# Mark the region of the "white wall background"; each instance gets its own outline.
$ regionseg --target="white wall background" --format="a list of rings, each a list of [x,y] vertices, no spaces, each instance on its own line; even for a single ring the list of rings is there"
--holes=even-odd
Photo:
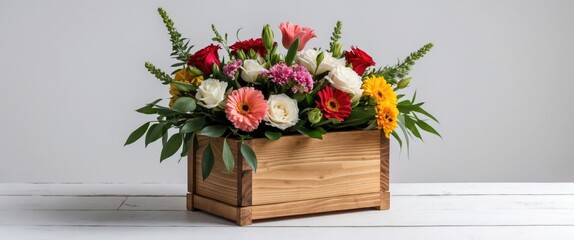
[[[284,20],[313,27],[318,35],[308,46],[328,46],[329,36],[337,19],[344,22],[342,43],[357,45],[372,55],[378,65],[391,64],[427,42],[436,43],[433,51],[415,66],[411,87],[418,90],[419,99],[427,101],[427,108],[441,120],[440,130],[444,136],[443,140],[427,135],[425,144],[413,143],[409,160],[404,151],[401,157],[395,143],[391,163],[392,182],[574,181],[574,151],[572,147],[574,130],[573,84],[574,68],[574,1],[483,0],[479,1],[444,0],[382,1],[345,0],[325,1],[292,0],[288,1],[170,1],[10,1],[0,0],[0,182],[159,182],[184,183],[186,176],[186,162],[171,158],[160,165],[158,142],[144,150],[143,143],[122,147],[128,133],[150,118],[132,111],[159,97],[168,97],[167,89],[145,71],[143,64],[146,59],[166,69],[171,64],[169,39],[155,8],[163,6],[174,20],[179,30],[196,44],[196,50],[208,44],[212,35],[209,24],[214,22],[221,31],[234,36],[236,29],[243,27],[240,38],[257,37],[265,22],[275,26]]]

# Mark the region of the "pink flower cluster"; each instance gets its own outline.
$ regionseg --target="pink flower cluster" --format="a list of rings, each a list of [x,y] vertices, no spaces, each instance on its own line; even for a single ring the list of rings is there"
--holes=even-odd
[[[236,60],[229,63],[223,67],[223,73],[229,77],[233,79],[234,79],[235,75],[236,74],[238,69],[241,67],[242,63],[242,61],[240,60]]]
[[[291,89],[293,93],[306,93],[313,89],[313,81],[312,76],[305,67],[295,64],[290,67],[285,64],[281,62],[273,66],[268,70],[262,72],[262,74],[266,74],[270,79],[273,82],[281,86],[284,86],[289,84],[293,84]]]

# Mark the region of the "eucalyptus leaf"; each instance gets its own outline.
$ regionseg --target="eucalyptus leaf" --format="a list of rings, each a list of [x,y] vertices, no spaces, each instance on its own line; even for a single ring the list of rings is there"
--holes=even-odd
[[[200,135],[211,137],[221,137],[225,132],[227,130],[227,126],[223,125],[212,125],[206,127],[201,130]]]
[[[179,133],[175,133],[177,134],[172,135],[163,147],[161,152],[160,161],[161,162],[171,156],[175,154],[179,149],[182,144],[183,140],[182,135]]]
[[[172,84],[174,84],[178,89],[182,91],[187,92],[197,89],[197,87],[195,85],[183,82],[173,81]]]
[[[205,122],[205,117],[201,117],[197,118],[194,118],[189,120],[181,127],[180,132],[184,134],[196,131],[202,128]]]
[[[136,141],[142,137],[144,135],[148,128],[150,124],[150,122],[147,122],[139,127],[130,134],[125,143],[124,146],[128,145]]]
[[[247,162],[248,166],[252,168],[255,173],[257,169],[257,159],[255,153],[251,147],[243,143],[241,143],[240,150],[243,157],[246,162]]]
[[[208,144],[204,150],[202,157],[202,163],[201,161],[202,169],[202,174],[203,180],[207,179],[207,178],[210,174],[213,168],[214,164],[214,156],[213,151],[211,147],[211,143],[208,143]]]
[[[313,129],[309,129],[303,126],[302,126],[298,128],[297,131],[308,136],[312,138],[321,139],[323,134],[318,130]]]
[[[270,139],[273,140],[277,140],[281,138],[282,137],[282,133],[280,132],[269,131],[265,131],[265,136]]]
[[[174,103],[171,108],[172,109],[178,112],[184,113],[191,112],[196,109],[196,102],[193,98],[189,97],[179,97]]]
[[[227,142],[227,138],[225,138],[223,142],[223,144],[222,157],[226,168],[228,172],[231,172],[233,169],[235,164],[235,160],[232,152]]]

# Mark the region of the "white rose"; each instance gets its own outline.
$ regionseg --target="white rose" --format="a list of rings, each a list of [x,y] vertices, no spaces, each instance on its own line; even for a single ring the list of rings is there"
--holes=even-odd
[[[352,69],[347,67],[341,66],[336,66],[325,78],[329,81],[332,86],[337,89],[347,93],[350,93],[352,96],[351,100],[354,101],[358,100],[361,96],[363,92],[363,89],[361,89],[362,83],[362,78]]]
[[[288,97],[287,95],[283,94],[277,95],[270,95],[267,101],[268,106],[267,113],[264,118],[268,125],[284,130],[289,127],[294,126],[298,122],[299,118],[299,111],[297,101]]]
[[[256,60],[248,59],[243,62],[243,63],[241,75],[242,79],[247,82],[255,82],[257,78],[261,71],[265,70],[265,68]]]
[[[297,53],[295,60],[296,63],[301,65],[305,67],[311,74],[315,73],[315,69],[317,64],[317,57],[320,53],[319,51],[312,49],[301,51]],[[321,74],[327,71],[331,71],[334,67],[339,66],[345,66],[345,59],[339,59],[335,58],[329,53],[324,53],[324,58],[317,70],[316,74]]]
[[[225,98],[226,89],[228,85],[227,82],[223,82],[215,79],[209,79],[203,80],[197,90],[195,97],[198,101],[198,104],[207,108],[213,108],[219,105]]]

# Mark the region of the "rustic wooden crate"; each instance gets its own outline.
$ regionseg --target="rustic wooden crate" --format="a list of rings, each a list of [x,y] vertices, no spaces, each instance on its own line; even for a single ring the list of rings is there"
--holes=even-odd
[[[243,142],[252,147],[258,158],[258,168],[256,173],[245,164],[239,150],[239,141],[227,139],[237,165],[232,172],[227,172],[221,158],[223,138],[212,139],[211,144],[215,157],[215,163],[209,178],[202,181],[201,164],[202,153],[209,140],[205,137],[199,137],[199,150],[194,157],[193,153],[188,154],[188,182],[187,207],[189,211],[197,209],[232,220],[242,226],[251,224],[252,220],[353,209],[364,208],[388,209],[390,205],[389,182],[389,141],[380,130],[362,131],[330,132],[324,135],[322,140],[314,139],[301,135],[285,136],[276,141],[263,138]]]

